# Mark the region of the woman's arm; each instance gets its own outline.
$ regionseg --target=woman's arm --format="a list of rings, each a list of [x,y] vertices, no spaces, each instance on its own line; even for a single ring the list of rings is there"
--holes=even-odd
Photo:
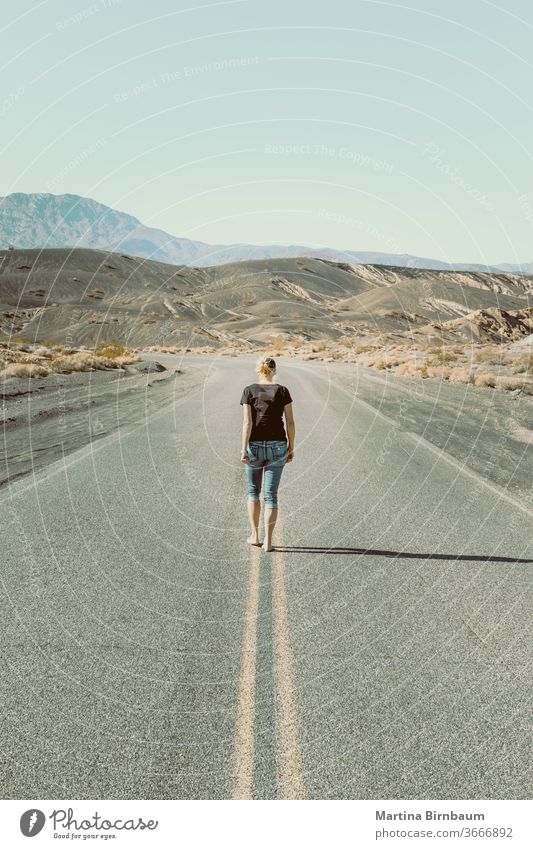
[[[290,462],[294,457],[295,426],[292,404],[292,402],[284,406],[284,411],[288,442],[288,453],[287,462]]]
[[[243,404],[243,417],[242,440],[241,461],[247,463],[248,459],[246,452],[253,425],[251,407],[249,404]]]

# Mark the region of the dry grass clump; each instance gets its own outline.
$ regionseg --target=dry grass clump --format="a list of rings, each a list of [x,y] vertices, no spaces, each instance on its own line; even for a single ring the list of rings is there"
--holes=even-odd
[[[360,361],[364,365],[382,370],[389,368],[393,368],[401,365],[407,360],[408,356],[405,352],[396,349],[381,351],[372,348],[372,352],[362,356]]]
[[[521,354],[513,359],[510,364],[511,366],[511,372],[514,374],[519,374],[523,373],[527,375],[533,374],[533,353],[524,353],[526,354]]]
[[[400,377],[423,379],[431,378],[456,384],[470,385],[507,391],[523,388],[527,392],[533,373],[533,353],[508,350],[510,343],[479,344],[473,341],[469,344],[462,343],[431,345],[418,338],[408,343],[391,335],[370,336],[368,342],[356,342],[357,337],[346,333],[331,342],[326,340],[304,341],[298,346],[290,342],[290,348],[286,353],[301,359],[351,363],[383,371],[387,370]],[[499,366],[492,371],[486,367],[491,364]]]
[[[0,364],[5,365],[12,363],[39,364],[43,361],[43,357],[41,357],[21,351],[7,350],[0,350]]]
[[[52,373],[50,369],[43,365],[34,363],[13,362],[6,365],[0,372],[0,379],[21,378],[34,378],[45,377]]]
[[[473,377],[472,373],[469,369],[462,367],[455,367],[450,370],[449,381],[452,383],[468,384],[473,381]]]
[[[394,367],[398,366],[410,358],[405,352],[395,350],[387,354],[387,359],[389,366]]]
[[[444,351],[442,350],[434,356],[428,361],[428,365],[435,366],[448,364],[455,361],[457,359],[456,354],[451,351]]]
[[[180,346],[162,345],[160,346],[153,345],[151,346],[145,346],[140,350],[147,353],[156,353],[177,354],[186,352],[190,353],[192,352],[196,354],[214,353],[218,350],[212,346],[194,346],[192,347]]]
[[[425,370],[427,377],[433,378],[437,378],[443,380],[449,379],[452,370],[449,366],[443,365],[431,365],[427,364]]]
[[[415,363],[411,361],[405,361],[396,368],[395,374],[400,376],[415,377],[419,377],[421,376],[420,372],[421,370],[419,366]]]
[[[475,385],[480,387],[495,388],[497,379],[493,373],[483,372],[476,376],[475,381]]]
[[[42,340],[40,343],[41,346],[51,351],[55,351],[66,354],[72,353],[79,350],[71,345],[66,345],[62,343],[52,340]]]
[[[150,346],[146,346],[142,348],[143,352],[158,353],[164,353],[175,354],[182,350],[179,346],[159,345],[152,345]]]
[[[123,357],[129,355],[129,349],[123,345],[115,343],[106,343],[97,347],[95,353],[99,357],[112,360],[119,357]]]
[[[287,339],[281,334],[272,337],[270,341],[269,348],[272,349],[273,356],[279,355],[286,348],[287,344]]]
[[[432,365],[429,363],[418,364],[412,361],[405,361],[398,366],[394,373],[399,376],[413,377],[425,379],[430,378],[434,378],[442,380],[448,380],[453,383],[470,383],[472,379],[470,371],[461,367],[456,367],[452,368],[446,365]]]
[[[301,337],[292,337],[290,341],[291,346],[293,350],[297,350],[301,348],[305,343],[305,340]]]
[[[113,360],[108,360],[105,367],[118,367],[122,368],[123,366],[131,364],[140,360],[139,356],[131,354],[132,355],[127,355],[115,357]]]
[[[79,351],[69,356],[62,356],[54,357],[50,362],[50,367],[53,372],[58,373],[62,373],[83,372],[98,369],[106,369],[110,367],[120,367],[122,364],[119,358],[112,360],[97,356],[89,352],[83,352]]]
[[[508,391],[512,391],[518,389],[522,389],[524,385],[524,380],[516,377],[506,376],[501,376],[496,378],[496,388]]]
[[[74,372],[83,372],[98,369],[120,368],[124,365],[137,361],[139,357],[128,350],[125,346],[117,345],[101,346],[102,355],[85,348],[78,349],[56,343],[44,343],[39,345],[31,346],[24,344],[17,347],[9,347],[5,344],[0,345],[0,377],[4,379],[30,377],[44,377],[54,373],[68,374]]]
[[[474,352],[474,358],[475,362],[485,364],[498,365],[504,362],[504,352],[501,345],[486,345]]]

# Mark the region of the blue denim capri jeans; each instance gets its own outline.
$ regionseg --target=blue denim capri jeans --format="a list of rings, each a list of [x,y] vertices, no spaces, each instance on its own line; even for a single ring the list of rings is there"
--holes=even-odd
[[[264,506],[268,508],[278,508],[277,496],[280,479],[288,454],[288,443],[284,440],[266,440],[262,441],[250,441],[246,452],[250,462],[243,465],[246,470],[248,501],[259,501],[263,477],[264,477]]]

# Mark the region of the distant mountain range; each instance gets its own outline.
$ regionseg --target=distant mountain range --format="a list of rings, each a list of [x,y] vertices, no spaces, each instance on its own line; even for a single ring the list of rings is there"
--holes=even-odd
[[[328,249],[297,245],[254,245],[246,244],[214,245],[174,236],[155,228],[148,227],[131,215],[113,209],[91,199],[72,194],[57,195],[45,193],[14,193],[0,199],[0,249],[5,249],[12,245],[17,248],[59,248],[72,247],[108,250],[176,265],[204,267],[251,260],[298,257],[310,257],[353,264],[371,264],[424,269],[499,272],[522,274],[533,274],[533,262],[520,265],[507,263],[495,266],[463,263],[451,264],[432,259],[403,254]]]

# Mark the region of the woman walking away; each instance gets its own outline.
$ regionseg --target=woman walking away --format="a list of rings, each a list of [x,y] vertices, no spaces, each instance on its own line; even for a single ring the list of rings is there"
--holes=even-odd
[[[272,551],[272,536],[278,513],[278,487],[285,463],[293,461],[294,455],[295,426],[292,408],[292,398],[287,387],[275,382],[276,364],[273,358],[264,356],[257,361],[255,369],[259,376],[259,382],[244,387],[240,402],[243,407],[243,428],[241,462],[245,464],[247,479],[248,503],[248,514],[252,532],[246,541],[253,545],[261,545],[258,531],[261,507],[260,502],[261,485],[264,479],[264,518],[265,536],[262,548],[266,551]],[[286,432],[282,421],[285,414]]]

